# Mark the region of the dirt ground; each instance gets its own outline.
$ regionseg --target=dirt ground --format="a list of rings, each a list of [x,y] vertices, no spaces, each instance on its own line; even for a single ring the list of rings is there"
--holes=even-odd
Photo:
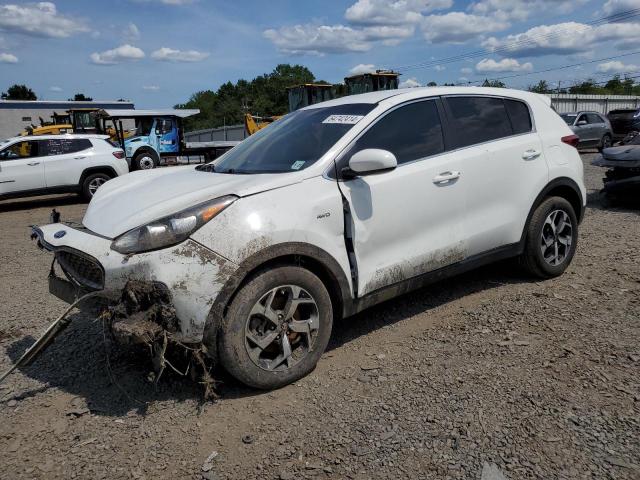
[[[640,470],[640,209],[630,205],[604,209],[598,195],[603,171],[588,164],[593,155],[583,155],[590,194],[577,255],[564,277],[544,282],[530,281],[508,262],[481,269],[383,304],[335,326],[331,344],[314,373],[293,385],[268,393],[247,389],[223,375],[218,403],[202,403],[200,387],[174,373],[165,372],[156,390],[148,378],[150,365],[145,354],[117,348],[105,341],[101,323],[78,314],[71,325],[33,365],[14,374],[0,388],[0,478],[47,478],[296,479],[300,478],[551,479],[639,479]],[[58,208],[65,220],[80,220],[86,206],[72,196],[0,202],[0,371],[4,371],[66,306],[47,292],[46,278],[52,257],[30,243],[28,225],[47,223],[51,208]]]

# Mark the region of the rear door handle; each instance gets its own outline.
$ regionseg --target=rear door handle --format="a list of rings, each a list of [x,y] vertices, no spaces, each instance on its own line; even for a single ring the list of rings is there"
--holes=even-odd
[[[86,158],[86,156],[78,156],[73,158],[77,160]]]
[[[541,154],[541,152],[537,150],[531,149],[529,149],[522,154],[522,158],[525,160],[532,160],[538,158]]]
[[[31,162],[26,165],[30,166],[34,166],[39,165],[40,162]]]
[[[459,171],[446,171],[448,172],[443,172],[433,178],[433,183],[436,184],[441,184],[445,183],[450,182],[457,179],[462,175]]]

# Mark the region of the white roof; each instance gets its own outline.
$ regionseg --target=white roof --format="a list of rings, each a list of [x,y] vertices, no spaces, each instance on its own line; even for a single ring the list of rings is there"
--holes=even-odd
[[[320,108],[348,104],[355,104],[359,103],[372,104],[379,103],[388,99],[393,103],[399,103],[416,98],[449,95],[490,95],[525,99],[534,97],[539,98],[546,103],[550,105],[550,99],[546,96],[533,93],[527,91],[502,88],[479,87],[459,86],[461,87],[454,86],[450,87],[432,87],[410,88],[372,92],[355,95],[351,95],[319,103],[304,108],[307,109]]]
[[[148,110],[126,109],[104,109],[106,110],[100,110],[110,117],[123,118],[143,117],[150,116],[154,117],[167,116],[174,116],[184,118],[201,113],[199,109],[170,109]]]
[[[52,134],[50,135],[33,135],[17,136],[8,138],[2,141],[2,143],[17,140],[25,141],[32,140],[40,140],[61,139],[59,138],[68,139],[95,138],[104,139],[108,139],[111,137],[109,135],[95,134]]]

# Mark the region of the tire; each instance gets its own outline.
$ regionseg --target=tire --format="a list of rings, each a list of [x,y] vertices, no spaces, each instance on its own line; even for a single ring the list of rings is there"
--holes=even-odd
[[[87,176],[84,180],[82,186],[82,195],[86,200],[90,201],[93,197],[98,188],[112,178],[111,176],[105,173],[95,173]]]
[[[578,220],[573,207],[567,200],[561,197],[549,197],[544,200],[535,210],[527,226],[525,248],[520,258],[521,264],[531,275],[541,278],[551,278],[559,276],[564,272],[571,262],[576,250],[578,237]],[[543,253],[543,242],[545,241],[553,240]],[[558,226],[563,229],[556,234]],[[567,219],[570,223],[568,230],[566,223]]]
[[[278,388],[304,377],[314,369],[329,341],[332,327],[333,315],[331,299],[322,281],[308,270],[295,266],[283,266],[264,271],[253,278],[241,288],[232,302],[223,320],[219,337],[219,352],[222,365],[237,380],[251,387],[267,390]],[[291,355],[284,361],[285,343],[290,346]],[[290,304],[292,297],[300,301],[297,306]],[[293,312],[294,318],[288,318],[287,312]]]
[[[133,170],[144,170],[156,168],[159,164],[159,160],[155,154],[150,152],[145,151],[137,154],[133,159],[132,164]]]
[[[613,144],[611,135],[607,134],[605,134],[602,138],[598,150],[601,151],[612,146]]]

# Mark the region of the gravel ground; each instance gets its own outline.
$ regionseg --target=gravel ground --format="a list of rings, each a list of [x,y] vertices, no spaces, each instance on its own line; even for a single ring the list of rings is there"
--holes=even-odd
[[[113,347],[104,340],[101,324],[81,315],[33,365],[16,373],[0,386],[0,478],[160,478],[183,479],[321,478],[582,479],[640,479],[640,277],[640,221],[637,206],[602,207],[598,194],[602,171],[587,165],[593,155],[585,155],[590,204],[581,228],[578,253],[564,277],[537,283],[523,276],[509,262],[481,269],[386,303],[336,325],[332,341],[315,372],[290,387],[267,393],[250,390],[222,375],[221,398],[217,403],[201,403],[201,388],[176,374],[164,373],[156,390],[148,378],[149,362],[144,354]],[[85,207],[74,196],[0,202],[0,230],[4,244],[0,256],[0,370],[6,369],[66,306],[47,293],[46,278],[51,258],[28,240],[28,224],[47,222],[51,207],[57,207],[66,220],[80,220]]]

